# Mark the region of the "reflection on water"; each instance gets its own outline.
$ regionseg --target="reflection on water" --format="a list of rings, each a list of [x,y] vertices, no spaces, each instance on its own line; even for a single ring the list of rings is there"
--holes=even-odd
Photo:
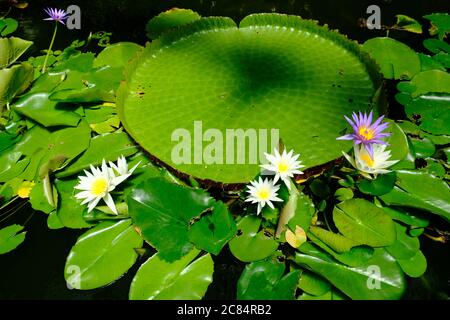
[[[124,0],[94,1],[60,0],[56,1],[32,0],[26,10],[13,9],[11,15],[20,20],[20,28],[16,35],[35,42],[33,54],[47,47],[53,28],[53,24],[42,20],[44,16],[42,9],[45,5],[64,8],[71,4],[78,4],[82,11],[82,30],[71,30],[60,28],[54,49],[62,49],[76,39],[85,39],[91,31],[106,31],[114,33],[110,41],[134,41],[142,44],[147,41],[144,28],[147,21],[156,14],[173,7],[190,8],[205,16],[217,15],[231,17],[237,22],[250,13],[263,12],[275,12],[300,15],[305,18],[311,18],[338,30],[359,42],[378,35],[384,35],[383,31],[369,31],[358,26],[358,18],[364,18],[367,5],[378,4],[382,11],[382,23],[388,25],[395,24],[395,15],[401,13],[417,18],[432,12],[449,12],[449,0],[417,0],[413,1],[395,0],[287,0],[241,1],[219,0],[214,1],[202,0],[144,0],[128,1]],[[87,291],[67,290],[63,276],[65,259],[70,249],[82,231],[65,229],[57,230],[47,230],[46,217],[43,213],[35,213],[27,223],[27,239],[16,251],[0,256],[0,299],[18,299],[22,298],[41,299],[127,299],[130,282],[137,269],[137,264],[122,278],[110,287]],[[406,298],[445,298],[443,291],[449,292],[447,275],[449,262],[443,251],[444,247],[423,237],[422,247],[429,261],[429,269],[422,279],[409,279],[410,284]],[[243,266],[226,251],[215,259],[215,280],[208,290],[207,298],[218,298],[225,299],[234,298],[236,290],[235,285]],[[396,31],[395,37],[420,50],[422,36]],[[22,223],[30,217],[32,210],[28,206],[2,224]]]

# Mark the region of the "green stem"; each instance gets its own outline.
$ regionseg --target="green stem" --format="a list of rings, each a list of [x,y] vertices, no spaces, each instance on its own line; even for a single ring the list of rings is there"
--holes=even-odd
[[[59,22],[55,22],[55,26],[53,35],[51,40],[50,45],[45,58],[42,70],[42,71],[40,72],[45,73],[46,69],[47,62],[53,45],[56,36],[58,23]]]

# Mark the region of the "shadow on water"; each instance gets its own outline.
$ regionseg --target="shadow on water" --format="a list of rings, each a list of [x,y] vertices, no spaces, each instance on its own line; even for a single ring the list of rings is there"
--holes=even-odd
[[[31,54],[36,54],[47,47],[52,32],[53,24],[41,20],[45,17],[41,9],[45,6],[55,6],[64,8],[71,4],[78,4],[82,11],[82,30],[71,30],[60,28],[54,49],[62,49],[76,39],[85,39],[91,31],[103,31],[112,32],[111,42],[131,41],[143,44],[147,39],[145,35],[145,25],[148,20],[162,11],[175,7],[190,8],[205,16],[218,15],[231,17],[237,22],[250,13],[263,12],[275,12],[298,15],[317,20],[322,24],[327,23],[331,28],[339,30],[350,38],[361,42],[373,37],[385,35],[385,31],[372,31],[359,27],[358,20],[365,17],[366,8],[371,4],[380,5],[382,12],[382,23],[388,25],[395,24],[395,15],[401,13],[420,19],[423,15],[434,12],[449,12],[449,0],[415,0],[412,5],[410,1],[396,0],[313,0],[302,1],[296,0],[233,1],[227,0],[208,1],[204,0],[142,0],[130,1],[122,0],[100,1],[32,0],[26,10],[13,9],[10,15],[20,20],[20,28],[15,35],[35,42]],[[84,231],[71,229],[47,230],[46,215],[38,212],[33,214],[28,204],[6,221],[1,222],[0,227],[16,223],[22,224],[26,221],[27,239],[19,248],[12,252],[0,256],[0,299],[127,299],[130,282],[137,269],[138,263],[123,277],[108,287],[87,291],[68,290],[63,277],[65,259],[76,239]],[[449,245],[441,245],[422,236],[421,244],[429,265],[426,275],[418,279],[410,279],[406,299],[446,299],[449,293],[449,285],[448,272],[450,265],[448,257]],[[236,282],[243,267],[226,249],[215,260],[214,283],[209,287],[206,299],[226,299],[235,298]],[[423,36],[402,32],[393,32],[394,37],[421,51]]]

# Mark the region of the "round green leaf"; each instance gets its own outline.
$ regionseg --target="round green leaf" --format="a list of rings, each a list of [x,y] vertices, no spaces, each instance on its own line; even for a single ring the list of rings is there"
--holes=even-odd
[[[211,256],[208,254],[194,260],[199,255],[199,250],[193,249],[180,259],[170,263],[162,259],[156,254],[150,258],[141,266],[133,280],[130,288],[129,297],[132,300],[200,300],[204,295],[209,285],[212,281],[213,269],[213,262]]]
[[[376,179],[372,180],[366,180],[366,179],[358,181],[357,185],[360,191],[366,194],[373,195],[377,196],[385,194],[389,192],[393,189],[396,180],[396,176],[395,172],[391,172],[387,174],[379,175]]]
[[[12,18],[0,18],[0,35],[3,37],[14,32],[18,27],[18,21]]]
[[[351,199],[337,204],[333,212],[333,219],[338,229],[344,236],[361,244],[365,244],[374,247],[390,245],[396,240],[396,232],[394,223],[388,214],[387,214],[380,208],[368,201],[361,199]]]
[[[138,256],[134,249],[140,248],[143,242],[141,238],[136,232],[129,219],[116,222],[105,221],[83,234],[72,248],[67,258],[65,268],[64,275],[67,283],[73,288],[83,290],[87,290],[102,287],[116,280],[124,274],[135,262]]]
[[[335,193],[335,198],[336,196],[337,200],[342,201],[348,200],[353,198],[354,194],[351,188],[338,188]]]
[[[259,171],[258,155],[277,144],[276,135],[271,135],[272,129],[278,129],[280,137],[287,148],[302,152],[302,161],[307,168],[322,164],[341,156],[341,151],[350,148],[350,143],[336,140],[336,136],[347,126],[342,116],[356,110],[366,110],[378,87],[377,76],[367,56],[361,53],[359,46],[337,33],[295,16],[271,14],[257,14],[245,17],[238,28],[231,19],[214,17],[201,19],[164,34],[145,48],[143,53],[129,66],[126,78],[118,92],[119,115],[128,133],[147,151],[165,163],[184,173],[200,178],[228,183],[249,182]],[[259,145],[253,141],[263,134],[266,129],[267,147],[248,155],[247,148]]]
[[[410,48],[404,44],[391,38],[384,37],[382,38],[374,38],[367,41],[363,44],[363,49],[370,53],[380,66],[382,72],[385,78],[390,79],[410,79],[421,70],[421,64],[418,55]]]
[[[274,253],[278,247],[278,243],[274,240],[272,235],[266,235],[264,230],[259,231],[261,223],[261,219],[257,217],[248,215],[242,218],[237,224],[237,230],[238,228],[237,236],[229,242],[229,246],[232,253],[235,257],[242,261],[247,262],[255,261],[265,259]]]

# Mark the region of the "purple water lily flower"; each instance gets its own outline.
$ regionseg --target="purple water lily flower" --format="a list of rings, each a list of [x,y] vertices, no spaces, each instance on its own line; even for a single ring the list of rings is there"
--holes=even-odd
[[[344,115],[345,118],[353,128],[354,132],[337,138],[337,140],[353,140],[356,145],[363,144],[371,157],[373,157],[373,153],[372,144],[382,144],[387,145],[387,143],[381,139],[388,137],[392,133],[383,133],[382,131],[388,127],[389,123],[381,123],[385,116],[380,116],[372,125],[373,113],[372,111],[368,114],[359,112],[358,116],[355,112],[352,113],[352,117],[353,121]]]
[[[65,10],[61,9],[53,8],[47,8],[43,10],[49,15],[49,18],[43,19],[46,20],[51,20],[62,23],[64,25],[65,25],[64,20],[65,20],[69,17],[68,14]]]

